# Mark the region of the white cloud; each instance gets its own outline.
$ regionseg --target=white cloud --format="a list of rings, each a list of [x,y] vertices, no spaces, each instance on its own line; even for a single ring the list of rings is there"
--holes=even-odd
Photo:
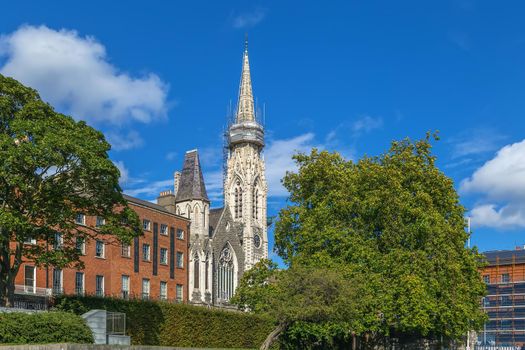
[[[233,18],[233,27],[237,29],[248,28],[253,27],[259,23],[265,18],[266,14],[266,10],[261,8],[257,8],[250,12],[241,13]]]
[[[493,130],[487,129],[477,129],[473,130],[470,130],[456,137],[451,138],[449,141],[452,145],[452,152],[451,157],[454,159],[469,156],[485,154],[497,150],[505,138],[506,137]]]
[[[102,122],[117,124],[136,121],[146,123],[156,119],[165,118],[167,107],[167,86],[156,74],[150,74],[140,77],[133,77],[120,70],[108,61],[105,47],[90,36],[83,37],[73,30],[54,30],[44,26],[23,26],[14,32],[0,37],[0,57],[5,62],[0,68],[0,72],[4,75],[10,76],[38,90],[44,99],[54,105],[57,109],[74,117],[92,122]]]
[[[137,197],[141,197],[148,196],[146,197],[154,196],[155,198],[159,195],[161,191],[165,191],[168,189],[173,189],[174,180],[172,179],[165,180],[155,181],[144,186],[139,188],[127,189],[124,190],[125,193],[131,196]]]
[[[296,164],[292,158],[293,155],[299,152],[308,153],[313,147],[324,148],[321,146],[316,146],[314,143],[314,133],[307,133],[290,139],[270,141],[265,151],[266,171],[266,176],[269,192],[269,196],[284,197],[288,195],[287,191],[281,183],[281,179],[283,178],[287,171],[293,171],[297,170]]]
[[[171,161],[173,161],[176,157],[178,153],[174,151],[170,151],[172,152],[168,152],[165,157],[166,157],[166,160]]]
[[[460,190],[464,194],[477,193],[482,195],[482,201],[474,207],[471,213],[474,225],[500,228],[525,227],[525,139],[523,141],[505,146],[498,151],[495,157],[476,170],[471,177],[461,181]]]
[[[121,186],[125,184],[129,181],[129,171],[126,167],[123,161],[115,161],[113,162],[120,172],[120,177],[119,182]]]
[[[382,118],[378,117],[372,117],[368,115],[364,115],[354,122],[351,127],[354,134],[358,134],[365,133],[372,131],[372,130],[381,128],[383,126],[383,122]]]
[[[131,130],[127,134],[123,134],[119,132],[114,131],[106,132],[106,137],[107,141],[111,144],[113,150],[119,151],[123,150],[127,150],[139,147],[143,145],[143,140],[138,132]]]

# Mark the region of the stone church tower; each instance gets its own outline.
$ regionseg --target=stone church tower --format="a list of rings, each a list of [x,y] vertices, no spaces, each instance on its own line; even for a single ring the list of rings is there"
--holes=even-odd
[[[166,209],[191,220],[189,236],[190,240],[188,262],[189,266],[189,299],[193,304],[228,306],[243,273],[261,259],[268,257],[267,218],[267,185],[265,177],[265,166],[262,154],[264,146],[264,129],[257,119],[254,106],[247,46],[244,51],[239,96],[235,119],[229,127],[227,135],[227,150],[226,171],[224,181],[224,207],[211,209],[197,150],[186,151],[182,172],[175,172],[174,191],[163,191],[156,201]]]
[[[248,54],[248,48],[246,42],[243,58],[243,62],[237,109],[234,122],[228,129],[228,148],[227,171],[224,186],[224,195],[225,203],[230,209],[235,222],[240,223],[243,229],[242,237],[245,269],[250,269],[259,259],[268,258],[267,219],[267,185],[265,177],[265,165],[262,153],[264,146],[264,128],[257,120],[255,112]]]

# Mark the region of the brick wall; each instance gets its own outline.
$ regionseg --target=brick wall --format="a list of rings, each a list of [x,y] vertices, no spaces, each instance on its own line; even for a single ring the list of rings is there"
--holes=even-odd
[[[142,297],[142,291],[143,279],[149,279],[150,285],[150,299],[159,299],[161,281],[167,283],[167,300],[175,300],[177,285],[181,285],[183,292],[182,298],[185,303],[188,299],[188,256],[189,220],[169,212],[156,205],[150,205],[146,202],[130,200],[128,199],[130,207],[138,214],[141,222],[145,219],[150,221],[150,230],[143,230],[143,235],[130,244],[130,257],[122,256],[122,245],[116,244],[104,244],[104,257],[97,257],[95,253],[96,247],[96,241],[88,241],[85,245],[85,254],[82,258],[86,266],[82,271],[70,268],[62,270],[62,285],[64,294],[76,294],[75,286],[76,272],[84,272],[84,282],[85,294],[94,295],[96,290],[96,275],[104,276],[104,296],[121,296],[122,275],[129,275],[129,289],[130,297]],[[53,288],[53,268],[36,268],[36,288]],[[15,283],[19,285],[24,285],[25,273],[25,265],[32,266],[31,262],[27,262],[21,267]],[[160,252],[162,247],[168,250],[168,264],[161,263]],[[143,244],[148,244],[150,248],[150,260],[145,260],[143,254]],[[177,267],[176,252],[182,253],[183,259],[183,267]],[[96,226],[96,217],[86,217],[86,226]],[[161,225],[167,225],[167,235],[161,234]],[[177,230],[182,230],[184,234],[182,239],[177,238]],[[138,273],[136,269],[136,263],[138,263]]]

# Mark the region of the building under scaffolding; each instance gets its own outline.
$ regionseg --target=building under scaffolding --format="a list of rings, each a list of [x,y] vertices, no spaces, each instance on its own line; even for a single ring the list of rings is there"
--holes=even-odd
[[[478,345],[485,346],[525,346],[525,250],[518,246],[515,250],[490,251],[484,253],[488,263],[482,273],[483,279],[487,285],[487,295],[483,300],[482,305],[487,314],[489,319],[484,328],[478,335]]]

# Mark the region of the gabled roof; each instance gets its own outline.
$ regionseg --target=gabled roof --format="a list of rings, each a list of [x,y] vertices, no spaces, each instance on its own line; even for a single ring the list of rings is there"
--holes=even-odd
[[[183,167],[178,187],[175,201],[179,202],[187,200],[203,200],[209,202],[205,186],[197,150],[187,151],[186,153]]]
[[[124,199],[130,203],[135,205],[154,210],[160,212],[183,219],[189,221],[189,219],[183,216],[179,215],[176,214],[169,211],[164,207],[154,203],[137,198],[124,194],[123,195]]]
[[[209,216],[209,221],[210,233],[213,233],[216,228],[220,218],[224,210],[224,207],[220,207],[222,208],[216,208],[210,209]]]

